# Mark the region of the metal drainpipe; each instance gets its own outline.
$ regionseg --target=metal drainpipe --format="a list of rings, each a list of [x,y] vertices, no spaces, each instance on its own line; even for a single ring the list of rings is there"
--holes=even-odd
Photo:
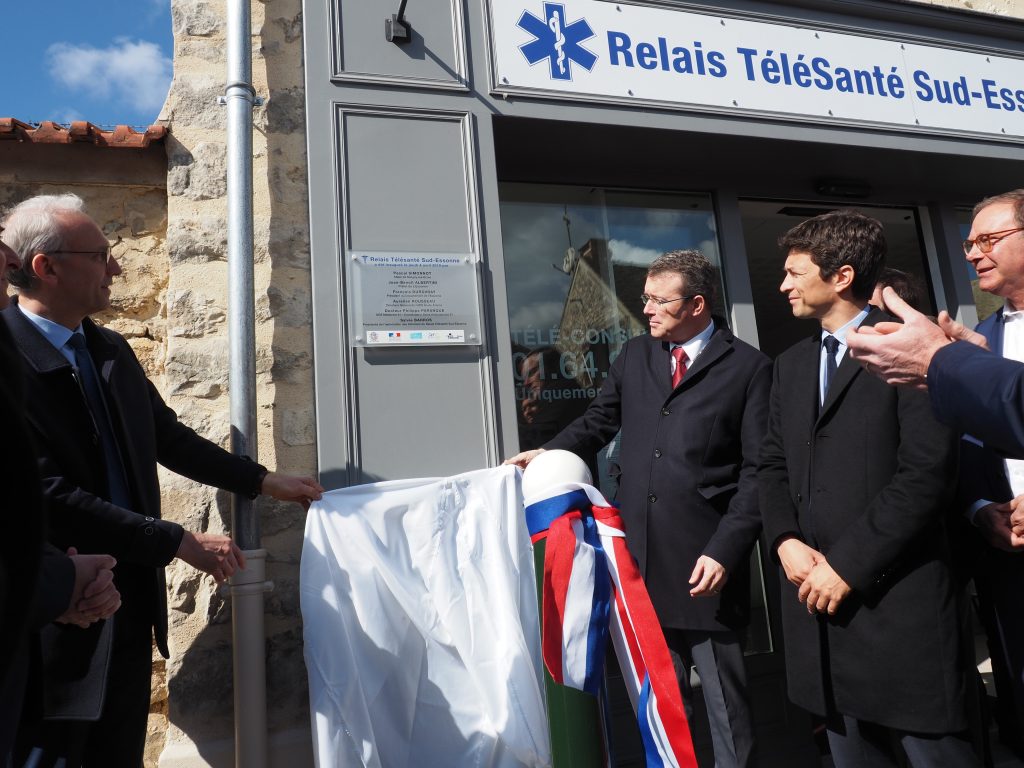
[[[229,380],[231,429],[231,449],[234,454],[257,458],[255,347],[255,311],[253,253],[252,111],[258,100],[251,82],[251,25],[250,0],[227,0],[227,83],[222,103],[227,107],[227,167],[230,373]],[[260,523],[251,500],[238,494],[232,496],[232,529],[234,539],[245,555],[248,566],[230,579],[233,625],[233,665],[236,768],[265,768],[267,753],[264,594],[273,586],[265,581],[266,551],[260,547]]]

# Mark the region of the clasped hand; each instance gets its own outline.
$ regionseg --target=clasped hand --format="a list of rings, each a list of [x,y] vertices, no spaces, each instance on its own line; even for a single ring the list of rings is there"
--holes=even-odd
[[[66,551],[75,568],[75,581],[68,608],[55,620],[60,623],[71,624],[84,628],[99,620],[108,618],[118,610],[121,604],[121,596],[114,583],[113,570],[117,562],[112,556],[104,554],[78,554],[76,548],[72,547]]]
[[[798,597],[801,603],[805,603],[810,613],[826,613],[834,615],[842,601],[850,594],[851,588],[828,563],[823,554],[793,536],[784,540],[777,546],[777,551],[788,580],[799,588]]]

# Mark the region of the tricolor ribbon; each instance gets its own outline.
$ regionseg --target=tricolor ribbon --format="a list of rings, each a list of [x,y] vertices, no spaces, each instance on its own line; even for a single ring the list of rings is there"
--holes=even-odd
[[[698,765],[672,661],[658,620],[636,563],[626,548],[624,525],[618,511],[592,486],[573,483],[552,488],[545,498],[527,501],[526,520],[533,542],[546,539],[542,617],[542,648],[545,665],[555,682],[596,695],[601,689],[606,642],[610,635],[637,719],[649,767],[671,766],[694,768]]]

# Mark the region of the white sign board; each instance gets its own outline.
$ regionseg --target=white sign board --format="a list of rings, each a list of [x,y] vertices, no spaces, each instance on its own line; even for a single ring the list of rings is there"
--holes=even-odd
[[[802,119],[822,123],[851,123],[1024,141],[1024,60],[853,34],[600,0],[490,0],[494,91],[556,97]]]

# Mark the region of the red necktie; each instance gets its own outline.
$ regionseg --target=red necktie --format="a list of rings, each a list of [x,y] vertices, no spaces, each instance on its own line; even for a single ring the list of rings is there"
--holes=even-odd
[[[672,377],[672,389],[678,386],[687,370],[686,364],[687,356],[682,346],[677,346],[672,349],[671,354],[675,361],[675,368]]]

